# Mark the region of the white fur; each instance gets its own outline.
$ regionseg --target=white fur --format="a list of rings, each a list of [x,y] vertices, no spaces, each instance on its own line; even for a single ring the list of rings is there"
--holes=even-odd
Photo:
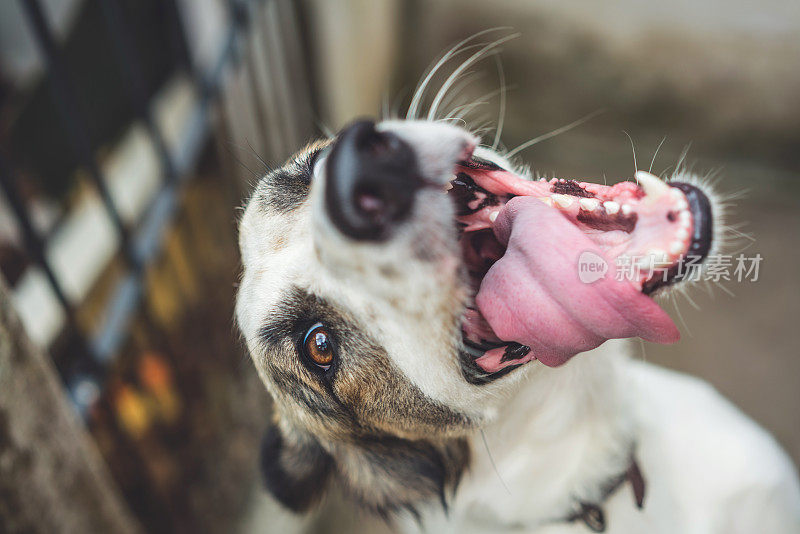
[[[628,444],[636,442],[636,456],[647,484],[644,510],[637,510],[630,485],[624,485],[604,503],[608,533],[800,533],[800,490],[793,464],[771,437],[703,381],[624,357],[626,342],[616,341],[579,356],[558,370],[542,368],[530,376],[485,430],[491,459],[479,435],[473,438],[474,464],[459,488],[448,517],[434,509],[422,520],[425,532],[488,532],[587,533],[587,527],[582,522],[568,523],[556,520],[568,515],[575,498],[592,500],[599,484],[626,469]],[[420,529],[412,520],[406,526],[410,532]]]
[[[465,297],[452,254],[445,253],[435,262],[409,261],[401,266],[404,275],[388,284],[380,269],[397,264],[418,241],[441,233],[443,252],[456,241],[447,239],[453,216],[451,203],[438,191],[422,191],[410,220],[388,244],[353,243],[334,231],[323,209],[324,165],[318,164],[310,199],[288,216],[272,214],[252,205],[245,211],[240,228],[244,271],[237,302],[237,320],[260,371],[257,330],[289,285],[298,285],[327,298],[355,317],[370,317],[362,322],[370,338],[379,340],[400,372],[427,396],[482,422],[491,455],[487,452],[480,434],[472,435],[473,461],[455,496],[448,517],[433,502],[421,525],[428,532],[589,532],[584,524],[559,521],[571,513],[576,500],[596,501],[601,484],[626,470],[632,444],[648,487],[643,511],[636,509],[629,484],[621,487],[604,504],[609,533],[800,533],[800,489],[794,467],[772,438],[703,382],[627,358],[624,343],[614,340],[555,369],[534,362],[486,386],[473,386],[464,380],[452,348],[460,337],[460,327],[441,319],[441,308],[458,309]],[[394,121],[379,125],[402,136],[417,152],[427,178],[444,181],[465,143],[475,141],[468,133],[442,124]],[[508,165],[495,152],[481,148],[480,156]],[[280,238],[289,243],[276,251],[273,243]],[[407,526],[413,531],[420,526],[411,520]]]

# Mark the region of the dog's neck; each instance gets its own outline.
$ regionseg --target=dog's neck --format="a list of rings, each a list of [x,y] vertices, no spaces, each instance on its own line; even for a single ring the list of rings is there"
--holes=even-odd
[[[602,503],[608,485],[629,468],[635,430],[620,365],[624,358],[624,347],[618,342],[609,342],[601,348],[579,356],[561,368],[551,369],[542,366],[514,379],[513,393],[497,400],[496,413],[470,441],[460,438],[416,441],[384,437],[360,440],[356,443],[329,444],[326,448],[334,460],[340,486],[356,503],[385,516],[398,512],[432,511],[436,517],[448,508],[450,518],[462,514],[497,525],[508,522],[530,525],[563,520],[574,514],[579,503]]]
[[[620,342],[610,342],[599,349],[580,355],[561,368],[552,369],[541,366],[525,377],[514,394],[499,405],[497,415],[473,441],[473,463],[456,497],[458,503],[454,508],[484,515],[501,522],[509,518],[529,524],[557,520],[573,513],[578,502],[602,502],[604,487],[628,468],[635,439],[635,427],[631,408],[626,399],[626,388],[621,370],[625,347]]]

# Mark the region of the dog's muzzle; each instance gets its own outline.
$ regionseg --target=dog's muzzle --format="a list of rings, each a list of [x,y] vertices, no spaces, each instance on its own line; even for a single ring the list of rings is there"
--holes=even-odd
[[[388,239],[393,228],[411,213],[416,192],[425,184],[412,148],[394,133],[376,131],[374,121],[362,120],[350,125],[340,132],[327,159],[325,197],[325,204],[330,220],[340,232],[352,239],[378,241]]]

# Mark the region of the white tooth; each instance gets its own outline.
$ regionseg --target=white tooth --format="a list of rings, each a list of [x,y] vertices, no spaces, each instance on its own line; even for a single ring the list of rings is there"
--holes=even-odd
[[[670,188],[666,183],[656,176],[646,171],[636,171],[635,177],[647,196],[656,199],[669,192]]]
[[[678,219],[682,226],[687,227],[690,225],[691,221],[691,215],[688,210],[684,210],[680,212],[679,211]]]
[[[592,198],[580,198],[579,203],[581,207],[589,211],[592,211],[598,208],[599,204],[599,200]]]
[[[687,239],[689,235],[688,229],[684,228],[680,228],[676,231],[675,236],[677,239],[682,241]]]
[[[680,200],[684,198],[684,195],[680,189],[671,186],[670,190],[670,194],[674,200]]]
[[[498,211],[494,211],[489,214],[489,220],[493,223],[495,222],[498,216],[499,212]]]
[[[621,210],[623,214],[628,215],[632,212],[632,207],[628,204],[624,204],[621,206]]]
[[[445,185],[445,191],[448,191],[452,189],[453,188],[453,184],[451,182],[447,182]]]
[[[670,245],[670,253],[674,255],[680,254],[683,250],[684,247],[682,242],[680,241],[673,241]]]
[[[552,195],[553,200],[559,207],[563,208],[567,208],[571,206],[573,202],[572,198],[568,196],[559,194]]]
[[[553,207],[553,200],[549,197],[540,197],[539,200],[540,200],[549,206]]]
[[[608,214],[615,214],[620,210],[620,206],[617,202],[613,201],[607,201],[603,203],[603,205]]]
[[[688,208],[688,204],[686,200],[684,199],[679,199],[675,204],[675,208],[678,210],[685,210]]]

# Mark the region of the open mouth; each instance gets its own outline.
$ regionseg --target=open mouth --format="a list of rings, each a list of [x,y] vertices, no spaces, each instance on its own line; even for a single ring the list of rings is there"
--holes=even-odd
[[[679,281],[699,267],[712,245],[713,221],[709,199],[697,188],[687,183],[666,183],[646,172],[637,172],[637,182],[622,182],[612,186],[558,179],[531,181],[518,176],[487,160],[471,157],[458,163],[447,193],[455,201],[462,254],[472,290],[462,325],[464,348],[461,357],[465,377],[473,383],[487,383],[534,359],[551,366],[561,365],[576,354],[596,347],[608,339],[638,336],[650,341],[664,343],[675,342],[680,335],[668,315],[649,297],[659,289]]]

